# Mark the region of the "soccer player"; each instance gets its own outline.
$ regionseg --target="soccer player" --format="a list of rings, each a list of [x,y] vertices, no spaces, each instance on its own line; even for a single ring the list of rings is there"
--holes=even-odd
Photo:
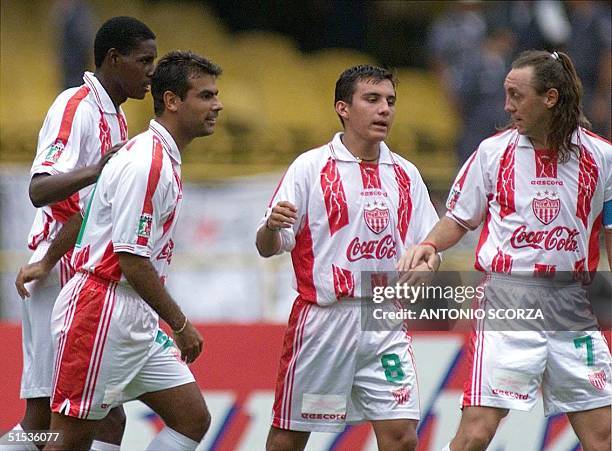
[[[304,153],[293,162],[281,181],[257,232],[256,244],[261,256],[266,257],[291,251],[298,295],[294,303],[284,341],[277,381],[272,423],[267,442],[267,450],[293,450],[305,448],[310,431],[334,432],[343,430],[346,423],[371,422],[381,450],[413,450],[417,444],[416,427],[419,417],[418,390],[410,338],[404,327],[385,331],[364,331],[361,327],[361,296],[366,296],[369,286],[379,285],[378,275],[396,270],[396,265],[406,246],[421,242],[438,218],[417,168],[390,150],[384,142],[393,123],[396,102],[395,79],[389,71],[368,64],[347,68],[336,81],[335,108],[345,132],[336,134],[330,143]]]
[[[572,278],[585,280],[597,267],[599,259],[599,237],[603,216],[609,228],[612,197],[612,149],[609,142],[590,132],[581,108],[581,84],[570,58],[562,52],[528,51],[519,55],[505,79],[506,111],[511,115],[512,125],[505,130],[483,141],[459,173],[449,196],[446,216],[439,221],[423,243],[411,251],[406,263],[409,267],[427,260],[458,242],[465,233],[484,223],[476,253],[476,269],[485,272],[485,303],[494,306],[521,290],[539,297],[568,317],[583,312],[587,321],[596,324],[579,283]],[[542,387],[545,415],[565,413],[585,450],[610,450],[611,358],[605,340],[596,327],[566,331],[521,330],[517,331],[481,330],[482,322],[478,322],[469,346],[471,361],[470,376],[464,387],[462,419],[450,447],[452,451],[485,449],[493,438],[500,421],[510,409],[529,410],[535,404],[538,387]],[[606,231],[607,250],[610,254],[610,231]]]
[[[194,138],[213,134],[221,106],[215,81],[222,69],[194,53],[176,51],[161,57],[153,75],[151,88],[156,118],[151,121],[148,130],[129,141],[104,168],[89,201],[75,248],[73,260],[77,273],[62,289],[53,309],[51,324],[55,357],[51,429],[63,435],[63,444],[48,443],[46,449],[88,449],[100,419],[105,417],[111,407],[138,398],[161,416],[166,425],[149,446],[150,450],[195,450],[210,424],[210,416],[200,390],[186,364],[194,361],[202,351],[203,339],[165,289],[166,273],[173,254],[173,238],[183,196],[180,170],[181,153]],[[160,316],[171,327],[174,339],[169,338],[158,326]]]
[[[132,17],[115,17],[103,24],[96,35],[94,45],[95,73],[85,72],[83,86],[66,90],[59,95],[49,110],[39,135],[37,153],[31,171],[32,177],[29,190],[31,201],[38,208],[28,241],[29,248],[33,250],[30,262],[39,261],[62,226],[74,215],[79,216],[83,202],[107,161],[117,148],[112,146],[128,139],[127,121],[120,106],[129,98],[143,99],[148,91],[156,57],[155,35],[145,24]],[[52,308],[61,288],[73,274],[68,254],[52,270],[50,274],[30,287],[31,298],[22,304],[23,366],[21,397],[26,399],[26,410],[23,418],[13,431],[48,430],[50,417],[49,403],[52,391],[53,351],[51,343],[50,322]],[[101,443],[94,443],[94,449],[119,449],[125,421],[124,412],[120,408],[110,416],[99,436]],[[29,449],[36,450],[35,443],[26,443]]]

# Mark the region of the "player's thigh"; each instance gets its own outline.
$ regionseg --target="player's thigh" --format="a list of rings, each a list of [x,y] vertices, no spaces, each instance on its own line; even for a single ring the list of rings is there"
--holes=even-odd
[[[299,451],[304,449],[310,436],[310,432],[286,430],[277,428],[273,426],[271,426],[266,443],[266,451]]]
[[[167,426],[180,432],[183,426],[193,424],[191,425],[203,427],[208,425],[210,421],[210,415],[204,399],[199,388],[195,382],[192,382],[182,385],[154,392],[145,393],[137,398],[143,402],[153,410],[163,419]]]
[[[611,437],[611,427],[612,423],[611,406],[600,407],[595,409],[577,412],[571,412],[567,414],[570,422],[583,447],[587,451],[589,450],[610,449]]]
[[[95,437],[98,440],[106,443],[110,443],[120,445],[121,443],[126,423],[126,416],[122,405],[110,410],[107,416],[101,421]]]
[[[42,397],[40,398],[32,398],[26,399],[26,408],[23,419],[20,423],[24,431],[45,430],[49,429],[51,415],[50,408],[50,397]]]
[[[51,431],[59,433],[59,438],[57,442],[50,441],[45,448],[45,450],[66,450],[89,449],[99,426],[99,421],[86,420],[78,418],[72,417],[57,413],[52,413],[51,420]]]
[[[456,437],[462,437],[481,436],[486,435],[492,438],[496,431],[501,420],[508,414],[509,410],[492,407],[473,406],[463,408],[460,422]]]

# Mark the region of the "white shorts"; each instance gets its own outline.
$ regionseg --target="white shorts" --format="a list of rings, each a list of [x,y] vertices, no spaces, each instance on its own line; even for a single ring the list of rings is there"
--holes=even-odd
[[[78,418],[94,420],[104,418],[111,408],[146,393],[158,391],[194,382],[194,377],[185,363],[180,360],[180,354],[170,338],[158,328],[158,316],[131,288],[84,273],[77,273],[62,290],[53,311],[51,326],[55,356],[55,365],[51,411]]]
[[[411,338],[402,327],[393,331],[362,331],[360,302],[343,301],[324,307],[304,301],[299,297],[294,303],[285,336],[277,381],[272,420],[272,425],[276,428],[299,431],[337,432],[343,430],[346,425],[365,421],[395,419],[419,419],[420,415],[418,387],[411,345]]]
[[[605,339],[599,330],[561,331],[513,330],[509,331],[485,330],[485,321],[477,321],[468,346],[469,377],[464,386],[462,406],[484,406],[527,411],[535,405],[538,388],[542,388],[545,415],[587,410],[610,405],[612,401],[611,372],[611,355]],[[505,293],[515,294],[517,285],[527,283],[534,294],[545,303],[573,298],[575,289],[569,286],[568,295],[564,295],[560,287],[545,287],[546,282],[513,280],[495,278],[485,283],[495,289],[486,291],[480,306],[489,302],[495,303],[494,296],[504,297]]]
[[[45,279],[28,284],[27,288],[31,296],[21,303],[22,315],[22,334],[23,368],[21,383],[20,398],[27,399],[45,397],[50,397],[52,392],[53,358],[53,351],[50,327],[51,314],[56,299],[62,287],[73,275],[73,271],[70,261],[70,255],[68,254],[61,258],[60,262],[56,265]],[[49,242],[41,242],[30,258],[29,263],[41,260],[49,247]]]

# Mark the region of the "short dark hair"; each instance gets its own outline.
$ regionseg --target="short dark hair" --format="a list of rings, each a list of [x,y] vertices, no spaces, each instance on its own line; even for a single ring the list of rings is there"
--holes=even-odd
[[[334,105],[339,101],[344,101],[350,105],[356,88],[357,81],[373,80],[376,84],[384,80],[389,80],[395,89],[397,81],[394,74],[390,70],[372,65],[363,64],[351,67],[342,72],[336,83]],[[342,118],[340,119],[343,124]]]
[[[101,67],[108,52],[112,48],[117,49],[122,55],[126,55],[136,47],[143,41],[157,38],[148,26],[139,20],[132,17],[122,16],[118,16],[110,19],[103,24],[98,31],[95,37],[94,46],[94,56],[96,69]]]
[[[572,151],[578,152],[578,148],[571,143],[571,137],[574,131],[580,126],[590,129],[591,125],[585,116],[582,109],[582,102],[583,92],[582,85],[574,66],[569,56],[562,52],[553,52],[533,50],[528,50],[519,55],[512,64],[513,70],[525,67],[533,67],[533,83],[536,91],[540,96],[552,88],[557,89],[559,95],[557,103],[552,109],[551,127],[548,134],[547,141],[548,147],[559,151],[560,161],[566,161]]]
[[[151,87],[151,91],[154,103],[155,116],[160,116],[165,110],[163,95],[166,91],[171,91],[180,97],[183,101],[190,87],[188,79],[204,74],[211,75],[217,78],[222,72],[221,67],[207,59],[196,54],[190,51],[171,51],[165,55],[159,60],[152,78]]]

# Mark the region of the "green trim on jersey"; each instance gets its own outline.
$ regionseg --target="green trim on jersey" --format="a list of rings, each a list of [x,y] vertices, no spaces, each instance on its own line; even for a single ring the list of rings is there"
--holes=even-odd
[[[86,210],[77,238],[75,245],[75,248],[79,248],[81,247],[81,243],[84,232],[88,219],[91,207],[92,202],[94,197],[97,186],[97,183],[96,183],[90,197]]]

